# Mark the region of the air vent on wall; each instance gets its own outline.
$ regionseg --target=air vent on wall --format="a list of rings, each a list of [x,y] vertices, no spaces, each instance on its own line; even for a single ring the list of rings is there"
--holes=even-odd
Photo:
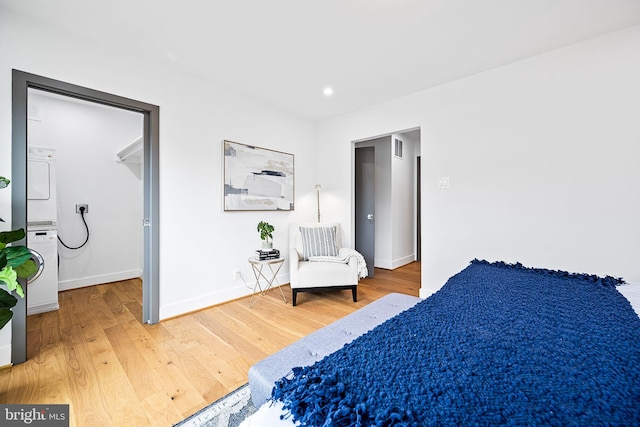
[[[395,139],[394,156],[398,158],[402,158],[403,156],[403,141],[398,139]]]

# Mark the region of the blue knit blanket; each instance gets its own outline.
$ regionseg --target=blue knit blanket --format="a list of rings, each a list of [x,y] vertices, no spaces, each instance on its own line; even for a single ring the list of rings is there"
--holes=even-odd
[[[629,303],[616,289],[621,279],[526,268],[522,266],[474,260],[466,269],[451,278],[440,291],[410,309],[391,319],[310,367],[294,368],[292,376],[279,380],[272,393],[272,399],[281,400],[293,419],[306,426],[338,426],[519,425],[640,425],[640,320]]]

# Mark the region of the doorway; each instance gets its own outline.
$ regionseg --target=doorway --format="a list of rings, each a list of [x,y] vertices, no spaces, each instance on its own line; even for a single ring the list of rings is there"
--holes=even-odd
[[[145,323],[157,323],[159,319],[159,226],[159,154],[159,107],[154,105],[32,74],[13,69],[12,78],[12,228],[27,228],[27,139],[28,89],[36,89],[91,102],[141,113],[143,117],[143,191],[144,197],[143,242],[143,317],[141,321]],[[12,325],[12,363],[16,364],[26,362],[26,325],[27,305],[25,299],[20,299],[15,307]],[[26,245],[24,240],[15,244]]]
[[[48,295],[46,301],[57,304],[57,291],[61,291],[141,277],[143,231],[140,225],[143,217],[142,141],[143,117],[141,113],[33,89],[28,90],[28,104],[27,225],[27,243],[29,248],[39,250],[32,245],[39,244],[44,233],[52,235],[51,259],[45,261],[43,276],[29,285],[28,316],[49,311],[51,304],[41,304],[40,294]],[[45,154],[48,170],[36,174]],[[78,213],[79,206],[85,206],[85,211]]]
[[[420,205],[419,171],[420,143],[420,128],[413,128],[353,142],[354,155],[353,173],[354,191],[353,200],[354,214],[353,219],[356,248],[364,256],[368,266],[392,270],[420,259],[420,225],[418,221]],[[367,169],[367,162],[373,172],[366,178],[362,171]],[[365,213],[361,207],[368,204],[362,199],[369,199],[370,206]],[[370,154],[364,154],[368,149]]]

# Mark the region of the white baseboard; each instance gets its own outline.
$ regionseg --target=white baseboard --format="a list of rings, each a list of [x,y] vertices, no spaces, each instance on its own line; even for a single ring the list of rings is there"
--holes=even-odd
[[[244,280],[238,280],[234,281],[232,287],[227,288],[220,291],[210,293],[210,294],[166,305],[160,307],[159,314],[160,319],[162,320],[182,315],[236,299],[248,296],[252,294],[255,281],[254,277],[246,278],[245,276]],[[289,274],[277,276],[277,282],[280,284],[289,284]],[[287,303],[291,303],[290,296],[285,293],[287,299]],[[269,292],[278,292],[279,297],[279,292],[276,288]],[[261,303],[258,300],[257,304]]]
[[[85,277],[71,280],[59,281],[58,286],[59,291],[61,291],[79,288],[100,284],[129,279],[141,277],[143,272],[139,270],[131,270],[127,271],[95,276]]]
[[[392,269],[395,269],[411,263],[415,261],[415,256],[414,254],[410,254],[410,255],[394,260],[392,264],[393,265]]]
[[[390,270],[392,269],[392,262],[391,260],[375,258],[374,261],[374,267],[379,268]]]
[[[425,299],[429,297],[434,294],[437,290],[422,288],[422,286],[419,290],[419,297]]]
[[[28,307],[27,310],[27,316],[31,315],[43,313],[51,311],[54,311],[59,309],[59,305],[56,301],[56,303],[51,303],[43,304],[36,306]]]
[[[415,254],[411,254],[404,257],[393,260],[383,259],[378,258],[374,259],[374,265],[375,267],[389,270],[393,270],[397,268],[401,267],[415,261]]]

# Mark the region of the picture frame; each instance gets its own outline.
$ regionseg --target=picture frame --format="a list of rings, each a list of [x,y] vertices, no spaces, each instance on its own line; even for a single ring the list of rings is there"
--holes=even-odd
[[[224,167],[224,211],[294,211],[294,155],[292,154],[265,148],[224,140],[223,145]]]

